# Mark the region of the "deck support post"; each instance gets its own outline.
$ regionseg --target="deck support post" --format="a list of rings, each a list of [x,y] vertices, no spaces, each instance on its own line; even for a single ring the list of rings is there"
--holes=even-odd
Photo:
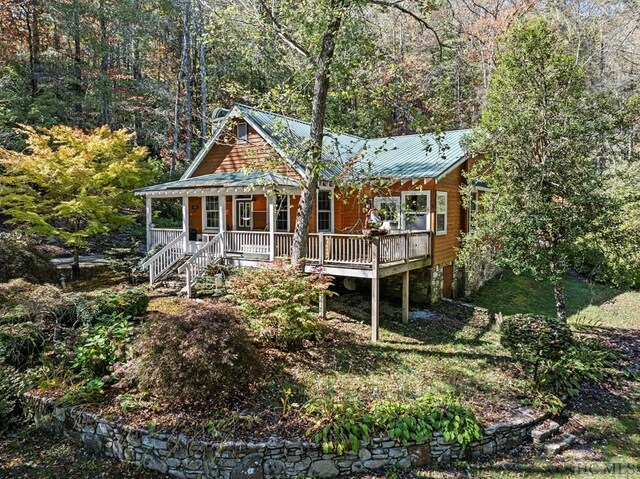
[[[153,226],[152,221],[153,220],[152,215],[152,196],[147,195],[145,199],[146,224],[146,248],[148,252],[152,246],[152,233],[151,231]]]
[[[269,234],[269,258],[272,263],[275,259],[275,233],[277,217],[276,208],[276,199],[273,195],[267,196],[268,204],[268,212]]]
[[[379,238],[373,238],[371,246],[372,258],[372,267],[373,275],[371,285],[371,342],[377,342],[379,338],[379,310],[380,290],[379,267]]]
[[[402,324],[408,324],[409,314],[409,289],[410,273],[408,270],[403,273],[402,286]]]
[[[189,203],[188,196],[182,196],[182,228],[184,235],[183,252],[188,254],[189,250]]]
[[[319,292],[319,315],[322,320],[326,319],[327,311],[327,297],[324,291]]]

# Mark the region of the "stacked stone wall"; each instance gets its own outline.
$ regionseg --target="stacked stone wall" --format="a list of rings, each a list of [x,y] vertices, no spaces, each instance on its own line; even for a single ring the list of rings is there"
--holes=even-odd
[[[404,468],[446,464],[455,460],[469,460],[511,449],[530,439],[533,427],[545,419],[546,415],[537,415],[523,408],[509,421],[484,428],[482,439],[463,447],[457,443],[449,443],[438,433],[426,444],[400,444],[392,440],[381,438],[362,443],[358,453],[351,452],[341,455],[323,453],[318,445],[305,442],[293,442],[273,438],[264,442],[217,442],[194,439],[182,434],[159,434],[104,419],[82,408],[59,405],[56,401],[26,394],[23,403],[25,415],[41,427],[69,435],[82,445],[96,452],[182,479],[212,478],[235,479],[262,479],[315,477],[328,478],[394,467]]]

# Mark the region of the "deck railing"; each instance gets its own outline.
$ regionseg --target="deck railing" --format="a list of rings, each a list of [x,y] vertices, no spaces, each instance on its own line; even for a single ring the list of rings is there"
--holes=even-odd
[[[273,251],[271,247],[271,236],[270,232],[242,231],[227,231],[213,235],[203,235],[203,242],[187,242],[183,231],[154,229],[161,241],[173,237],[160,251],[144,264],[149,267],[151,285],[159,277],[173,267],[184,255],[193,254],[179,270],[187,272],[189,290],[193,283],[205,270],[207,265],[222,258],[240,255],[261,260],[273,257],[287,257],[291,255],[293,234],[278,232],[273,235]],[[312,265],[370,269],[392,265],[426,257],[431,253],[431,232],[410,231],[382,236],[374,240],[361,235],[320,233],[309,235],[308,241],[307,262]]]
[[[183,233],[182,229],[178,228],[150,228],[150,243],[149,247],[151,248],[158,245],[166,245],[171,242],[177,237]]]

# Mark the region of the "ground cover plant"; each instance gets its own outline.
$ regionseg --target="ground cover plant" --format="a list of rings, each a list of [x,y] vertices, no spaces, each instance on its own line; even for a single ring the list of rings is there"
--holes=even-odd
[[[542,411],[550,405],[531,392],[531,354],[541,353],[540,348],[513,348],[517,344],[531,346],[546,322],[521,321],[525,317],[491,314],[441,302],[426,315],[403,326],[398,305],[382,301],[381,341],[369,342],[369,301],[365,295],[343,291],[330,299],[327,320],[315,319],[324,334],[305,339],[304,348],[286,348],[254,330],[242,310],[227,298],[190,300],[155,292],[148,299],[141,289],[118,289],[87,293],[63,293],[55,288],[39,294],[58,305],[70,299],[75,312],[58,326],[56,347],[51,347],[51,331],[45,328],[44,352],[26,353],[25,359],[40,369],[21,366],[22,378],[34,378],[33,383],[12,385],[12,392],[2,405],[14,410],[20,391],[36,385],[41,392],[138,426],[158,431],[179,431],[222,440],[258,440],[275,435],[291,439],[319,441],[325,450],[341,454],[357,450],[357,441],[385,434],[401,441],[426,440],[437,430],[450,439],[464,444],[477,438],[481,425],[508,418],[512,410],[526,403]],[[543,381],[556,382],[555,376],[566,377],[546,363],[556,364],[559,345],[579,344],[572,355],[562,357],[574,377],[576,371],[585,373],[580,382],[600,383],[592,364],[598,360],[633,374],[633,365],[628,360],[603,353],[620,346],[593,334],[594,328],[571,317],[572,330],[552,331],[558,341],[547,355],[543,350],[537,368],[546,371],[538,387],[559,395],[558,390],[547,386]],[[22,322],[49,324],[53,308],[29,300],[25,284],[14,283],[11,307],[3,310],[3,318],[18,316]],[[596,290],[602,304],[581,307],[593,308],[619,322],[627,310],[615,310],[616,292]],[[576,277],[572,287],[586,298],[591,285]],[[510,343],[503,333],[513,319],[517,326]],[[582,395],[576,394],[574,399],[562,396],[569,406]],[[533,284],[524,294],[535,297]],[[7,296],[6,284],[0,291]],[[225,387],[210,388],[214,383]],[[631,301],[640,301],[634,294]]]

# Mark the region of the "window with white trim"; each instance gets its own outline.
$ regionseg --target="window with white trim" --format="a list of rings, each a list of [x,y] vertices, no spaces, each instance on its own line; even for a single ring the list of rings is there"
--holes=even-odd
[[[478,218],[478,191],[474,189],[471,193],[469,208],[469,232],[473,232],[477,228]]]
[[[396,196],[394,197],[374,197],[374,206],[380,213],[385,221],[388,221],[395,225],[399,225],[401,214],[401,197]]]
[[[276,231],[280,231],[289,232],[289,195],[276,195]]]
[[[322,232],[332,232],[332,214],[331,195],[331,191],[325,190],[319,190],[317,196],[317,231]]]
[[[246,123],[239,123],[236,127],[236,131],[237,143],[240,144],[246,144],[248,140],[248,128]]]
[[[220,225],[220,211],[219,196],[206,196],[205,199],[205,229],[219,229]]]
[[[410,192],[403,192],[402,211],[404,229],[411,230],[428,231],[430,228],[430,191],[414,191]]]
[[[435,217],[436,235],[442,235],[447,234],[447,220],[448,198],[448,193],[444,191],[436,191],[436,212]]]

